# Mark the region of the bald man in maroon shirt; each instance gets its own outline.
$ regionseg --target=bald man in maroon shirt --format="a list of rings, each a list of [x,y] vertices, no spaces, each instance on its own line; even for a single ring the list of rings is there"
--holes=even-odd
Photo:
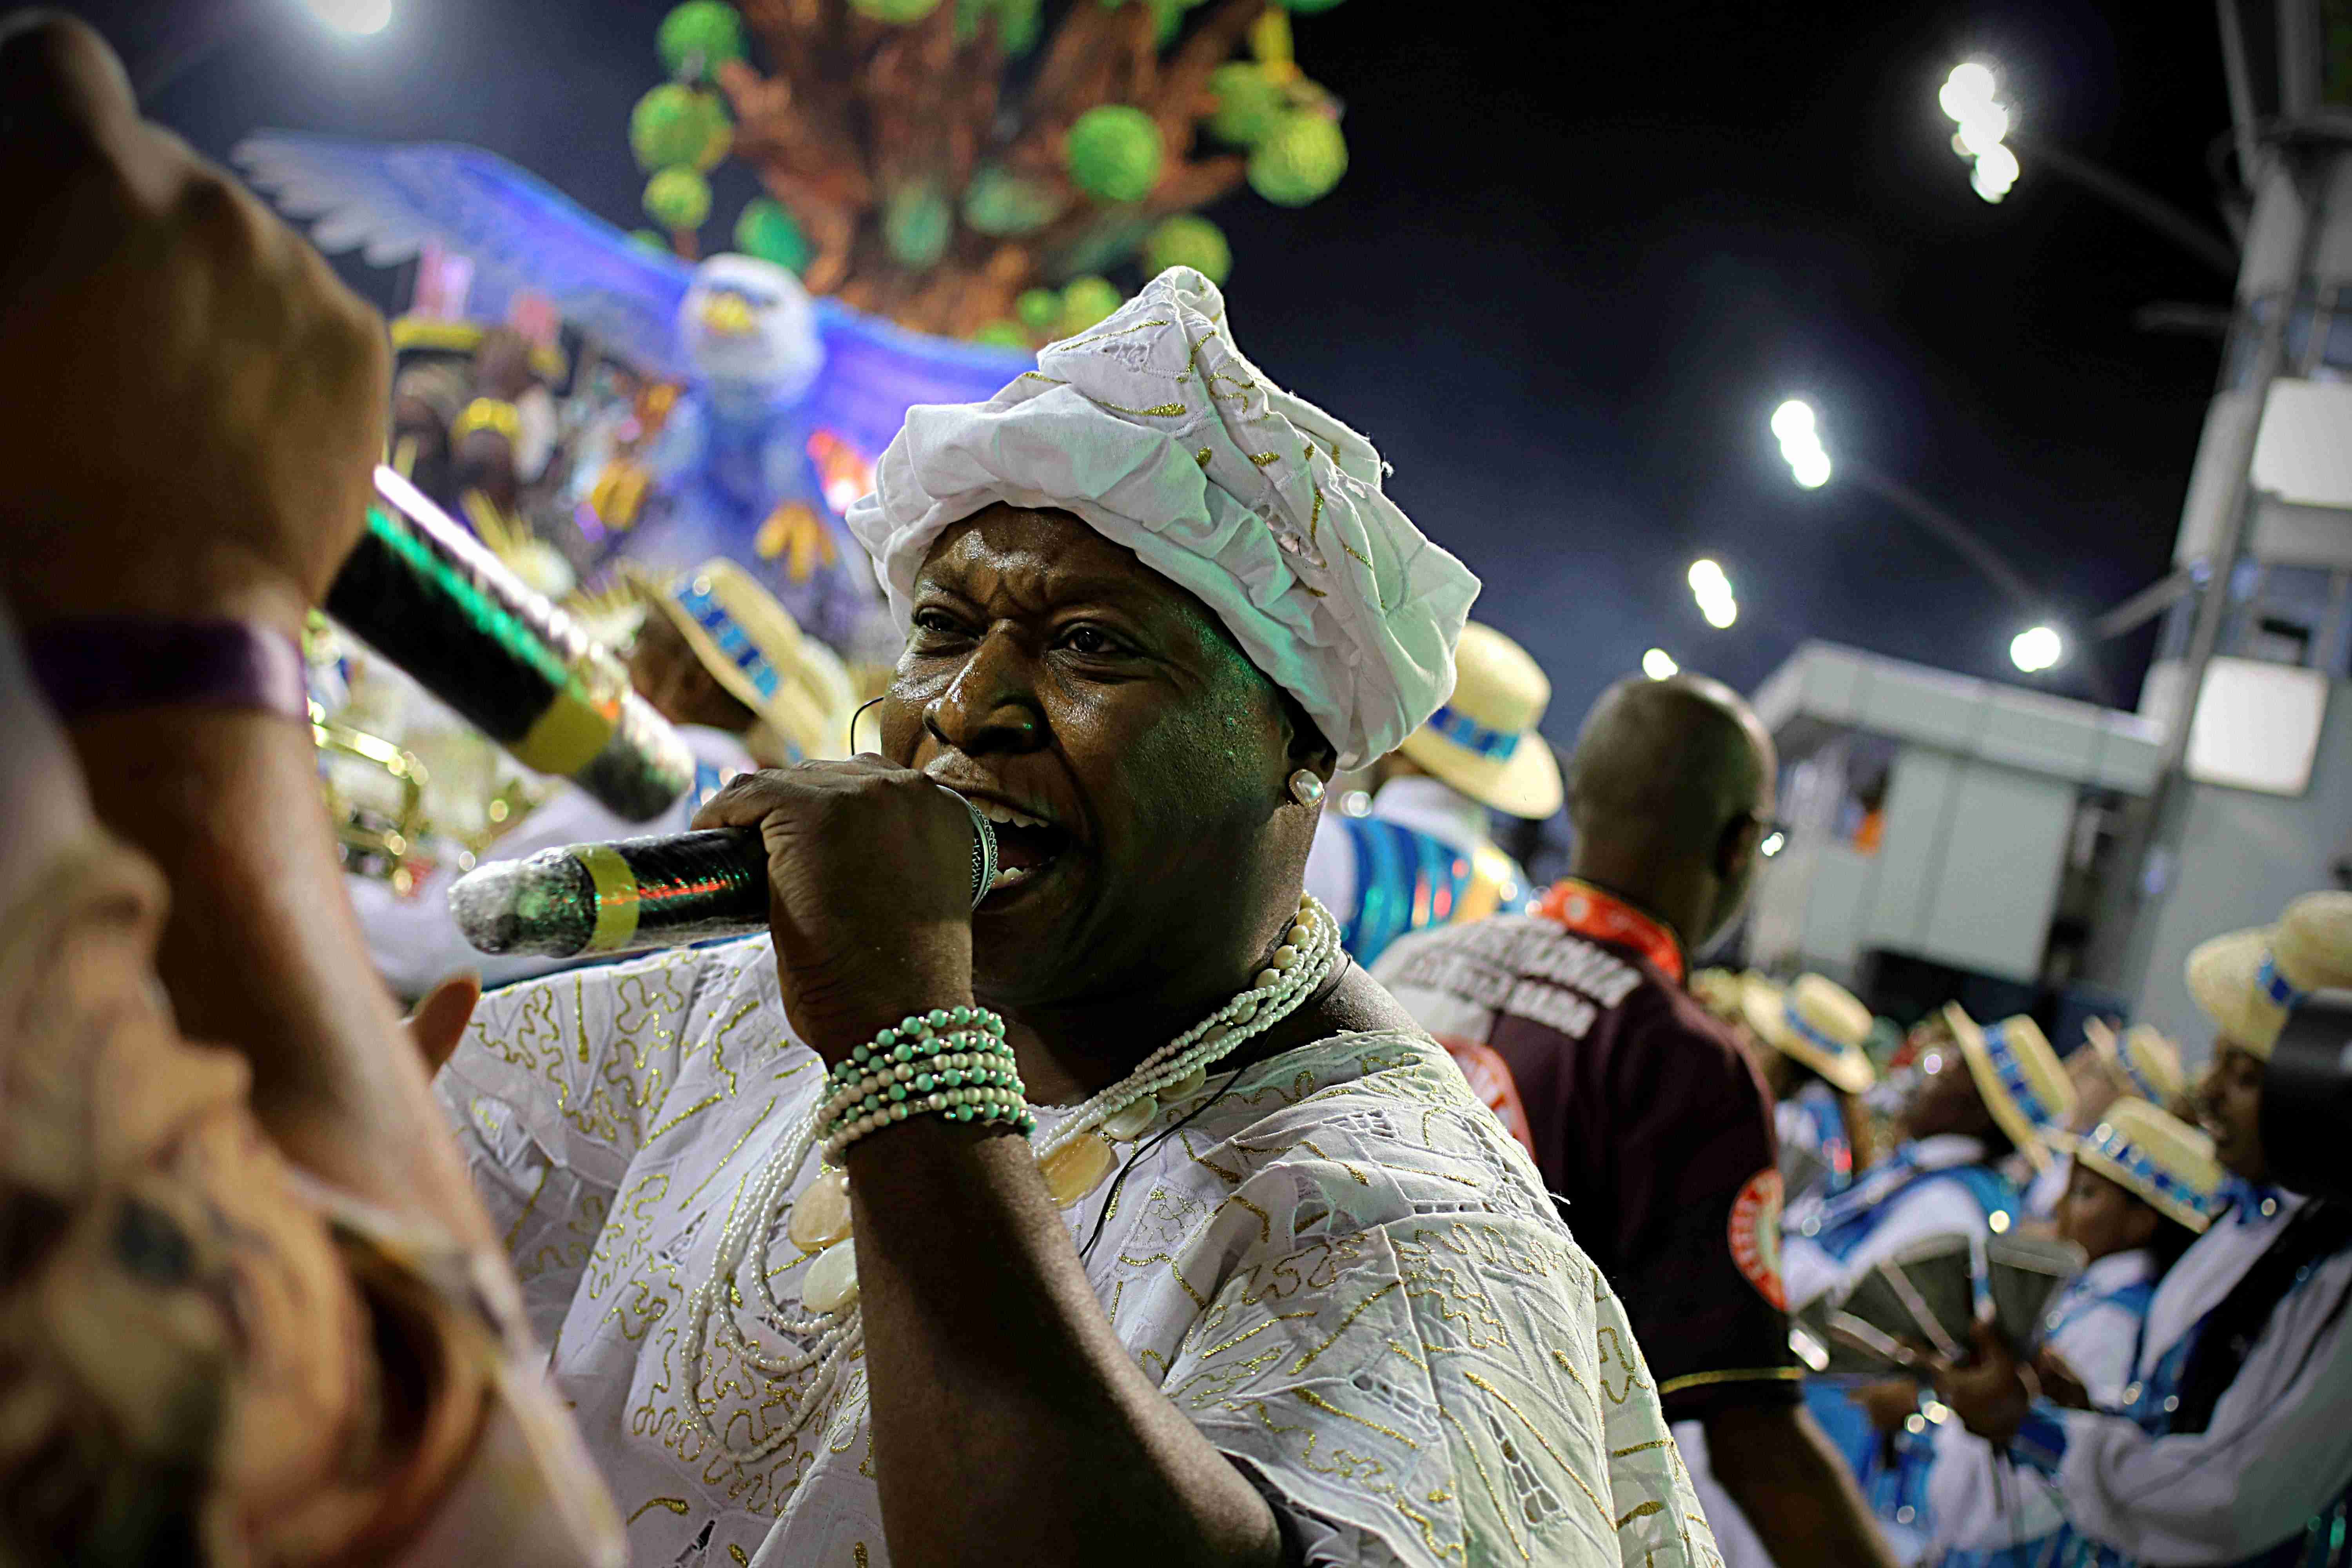
[[[1703,1426],[1707,1468],[1746,1521],[1714,1520],[1727,1559],[1892,1568],[1895,1562],[1844,1467],[1802,1409],[1777,1265],[1781,1195],[1769,1095],[1733,1038],[1684,988],[1686,953],[1727,925],[1745,898],[1773,807],[1774,748],[1757,718],[1733,691],[1702,677],[1631,679],[1606,692],[1587,719],[1570,770],[1570,809],[1577,839],[1571,876],[1549,891],[1535,912],[1402,939],[1376,965],[1376,975],[1442,1041],[1532,1153],[1576,1236],[1624,1301],[1670,1421]]]

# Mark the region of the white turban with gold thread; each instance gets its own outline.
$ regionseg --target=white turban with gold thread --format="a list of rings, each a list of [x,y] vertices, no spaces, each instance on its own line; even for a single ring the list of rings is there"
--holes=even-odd
[[[1263,672],[1295,696],[1350,768],[1391,751],[1446,700],[1454,682],[1453,652],[1479,583],[1461,563],[1426,539],[1382,490],[1383,464],[1368,439],[1272,383],[1233,345],[1221,292],[1196,270],[1171,268],[1099,327],[1042,349],[1038,365],[982,405],[915,405],[876,468],[876,489],[851,506],[847,525],[880,566],[896,617],[908,624],[913,580],[940,532],[993,502],[1068,510],[1206,602]]]

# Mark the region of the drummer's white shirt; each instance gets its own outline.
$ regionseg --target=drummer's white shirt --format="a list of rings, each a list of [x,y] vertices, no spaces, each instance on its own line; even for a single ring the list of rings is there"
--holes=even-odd
[[[2067,1444],[2057,1483],[2076,1529],[2138,1561],[2185,1565],[2234,1563],[2289,1536],[2352,1479],[2352,1249],[2320,1260],[2276,1308],[2202,1433],[2151,1437],[2126,1416],[2063,1412]],[[2234,1212],[2218,1218],[2166,1275],[2152,1302],[2134,1379],[2144,1380],[2169,1349],[2230,1292],[2306,1200],[2282,1194],[2275,1213],[2240,1223]]]

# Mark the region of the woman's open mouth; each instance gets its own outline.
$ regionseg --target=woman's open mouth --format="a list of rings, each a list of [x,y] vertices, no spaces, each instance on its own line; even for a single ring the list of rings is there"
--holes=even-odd
[[[989,889],[989,898],[1018,887],[1050,869],[1071,842],[1071,837],[1064,828],[996,801],[974,796],[971,803],[992,823],[996,832],[998,868]]]

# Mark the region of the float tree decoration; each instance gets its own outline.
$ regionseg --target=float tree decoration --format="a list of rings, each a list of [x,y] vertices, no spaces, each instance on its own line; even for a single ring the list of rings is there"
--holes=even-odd
[[[1348,165],[1338,101],[1300,72],[1292,57],[1289,16],[1327,10],[1339,0],[1070,0],[1049,27],[1042,0],[687,0],[662,22],[656,45],[672,79],[645,95],[631,118],[631,146],[649,175],[646,210],[690,259],[710,201],[705,174],[731,152],[766,188],[733,223],[734,247],[799,272],[809,288],[922,332],[1031,346],[1102,321],[1124,297],[1105,274],[1184,263],[1222,282],[1233,261],[1224,234],[1196,211],[1244,184],[1277,205],[1302,205],[1329,192]]]

